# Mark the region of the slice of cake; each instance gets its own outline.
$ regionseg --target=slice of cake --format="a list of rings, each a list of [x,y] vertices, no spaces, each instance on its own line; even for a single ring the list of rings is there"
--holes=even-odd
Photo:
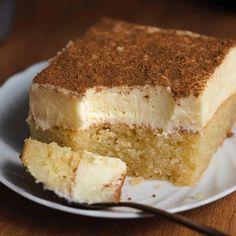
[[[26,139],[22,155],[22,162],[27,168],[31,175],[35,177],[36,181],[43,184],[46,189],[54,191],[57,194],[73,202],[86,203],[117,202],[120,198],[121,190],[126,174],[126,164],[119,159],[110,157],[106,157],[94,154],[84,151],[73,152],[69,147],[60,147],[55,143],[46,144],[32,139]]]
[[[28,120],[32,137],[47,142],[56,141],[59,145],[72,147],[73,150],[85,150],[99,154],[120,157],[128,166],[128,174],[148,178],[155,178],[169,180],[178,185],[191,185],[195,183],[207,167],[212,155],[217,149],[230,129],[236,117],[236,41],[212,38],[184,31],[166,30],[105,19],[87,31],[83,37],[68,44],[66,48],[50,62],[47,68],[37,75],[32,84],[30,91],[30,110]]]

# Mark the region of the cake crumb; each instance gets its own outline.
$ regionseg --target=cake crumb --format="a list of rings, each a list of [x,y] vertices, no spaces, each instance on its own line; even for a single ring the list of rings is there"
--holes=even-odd
[[[120,46],[119,46],[115,49],[118,49],[116,50],[120,52],[124,51],[124,47]]]
[[[234,134],[232,131],[228,131],[226,134],[226,137],[229,138],[235,135]]]
[[[153,187],[156,189],[160,189],[161,187],[162,186],[158,184]]]
[[[143,177],[135,177],[133,178],[128,182],[132,185],[136,185],[141,183],[144,179]]]
[[[190,197],[195,200],[203,200],[205,196],[206,195],[202,192],[200,192],[196,193],[194,196]]]
[[[98,58],[98,56],[94,54],[93,53],[92,58],[93,60],[97,60]]]
[[[146,62],[149,58],[149,57],[146,53],[143,57],[143,58]]]

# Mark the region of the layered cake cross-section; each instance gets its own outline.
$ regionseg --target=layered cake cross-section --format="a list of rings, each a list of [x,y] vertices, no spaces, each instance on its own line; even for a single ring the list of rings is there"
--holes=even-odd
[[[126,176],[126,164],[119,159],[110,157],[106,157],[83,151],[72,151],[71,148],[65,147],[59,147],[55,142],[48,144],[31,139],[26,139],[21,158],[24,165],[35,179],[38,183],[42,183],[45,188],[54,192],[58,195],[72,202],[85,203],[89,204],[93,203],[110,202],[119,202],[122,187]]]
[[[169,30],[146,26],[142,26],[115,20],[104,19],[86,32],[83,37],[68,44],[66,48],[50,61],[48,67],[35,77],[30,89],[30,109],[28,119],[32,137],[41,141],[48,142],[56,141],[59,145],[70,147],[74,150],[84,150],[102,155],[118,157],[127,163],[129,175],[168,180],[179,185],[194,185],[208,165],[213,154],[223,141],[236,118],[236,45],[235,41],[204,36],[185,31]]]

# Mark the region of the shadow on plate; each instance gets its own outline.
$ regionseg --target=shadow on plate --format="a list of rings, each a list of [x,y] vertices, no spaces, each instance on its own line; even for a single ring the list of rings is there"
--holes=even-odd
[[[10,146],[17,152],[20,152],[23,146],[24,139],[28,137],[29,136],[29,132],[28,127],[25,121],[28,113],[28,93],[26,92],[23,94],[21,94],[13,100],[15,102],[9,105],[10,109],[6,110],[8,111],[3,114],[0,124],[0,131],[2,140]]]
[[[4,162],[2,170],[2,174],[3,178],[18,188],[19,188],[24,192],[28,193],[34,196],[45,200],[52,201],[57,203],[62,204],[64,200],[63,200],[58,197],[52,192],[44,189],[42,184],[37,184],[34,179],[26,170],[22,165],[16,163],[10,162]]]

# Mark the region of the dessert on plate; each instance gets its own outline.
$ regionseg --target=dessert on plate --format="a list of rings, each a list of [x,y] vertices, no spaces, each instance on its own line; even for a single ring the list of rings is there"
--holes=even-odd
[[[128,165],[128,175],[168,180],[178,185],[192,185],[196,183],[208,165],[213,154],[223,141],[227,133],[231,128],[236,117],[236,45],[235,41],[204,36],[186,31],[170,30],[138,25],[116,20],[104,19],[91,28],[79,39],[69,43],[66,48],[50,61],[48,67],[38,74],[34,79],[30,89],[30,109],[27,121],[30,127],[32,138],[49,143],[54,141],[60,145],[70,147],[75,151],[83,150],[101,155],[118,157]]]
[[[38,182],[43,184],[46,189],[54,191],[58,195],[65,198],[70,201],[82,203],[115,202],[119,201],[122,187],[126,174],[126,164],[119,159],[118,158],[106,157],[83,151],[72,151],[71,148],[65,147],[60,147],[55,143],[46,144],[32,139],[26,139],[21,158],[23,163],[31,174]]]

